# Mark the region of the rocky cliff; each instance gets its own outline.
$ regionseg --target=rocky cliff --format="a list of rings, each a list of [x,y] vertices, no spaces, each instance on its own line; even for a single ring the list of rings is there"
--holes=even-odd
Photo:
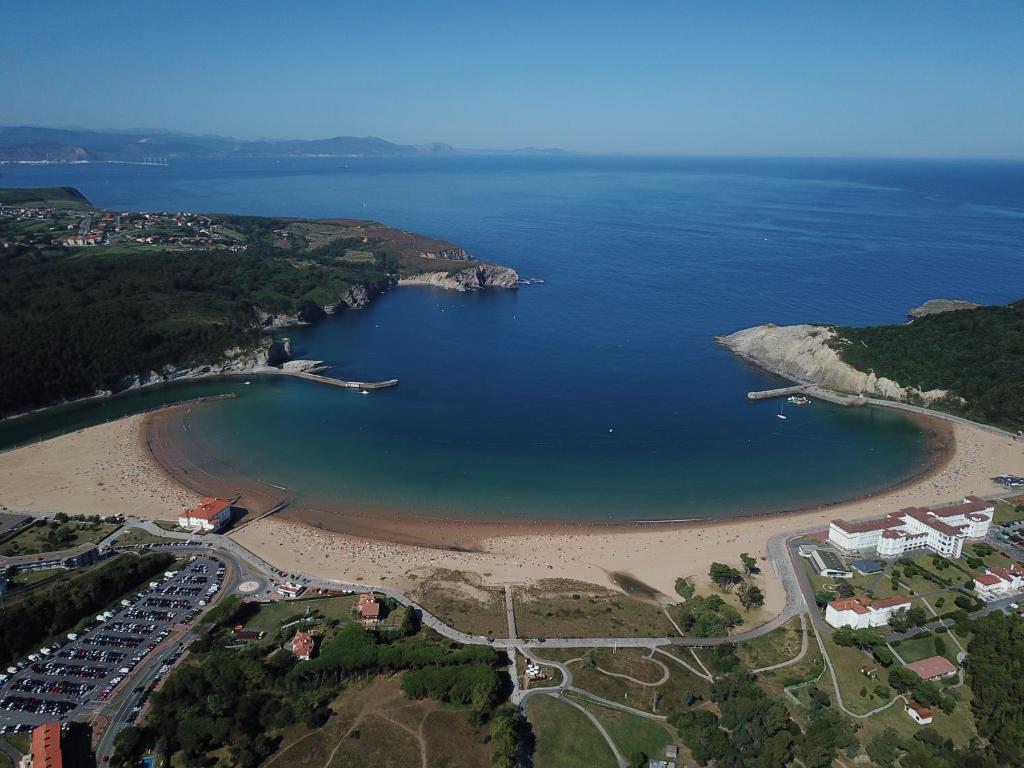
[[[428,272],[411,275],[398,281],[400,285],[427,285],[452,290],[465,291],[492,288],[504,288],[509,289],[518,287],[520,281],[517,273],[512,268],[488,264],[477,264],[464,269],[446,272]]]
[[[769,371],[800,382],[813,383],[834,391],[900,400],[921,400],[927,403],[942,399],[948,394],[945,390],[922,391],[853,367],[843,361],[832,344],[842,344],[834,329],[826,326],[808,325],[779,326],[768,324],[745,329],[729,335],[716,337],[717,341],[741,357]]]
[[[908,311],[908,315],[912,318],[919,318],[929,315],[966,309],[975,309],[982,305],[963,300],[937,299],[930,299],[919,306]]]

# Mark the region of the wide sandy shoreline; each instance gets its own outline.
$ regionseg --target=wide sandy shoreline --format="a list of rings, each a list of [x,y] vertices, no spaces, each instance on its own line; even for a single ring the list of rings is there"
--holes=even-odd
[[[298,506],[284,515],[253,523],[232,534],[237,541],[283,570],[300,570],[326,578],[408,587],[437,567],[476,573],[487,583],[529,583],[545,578],[566,578],[610,586],[609,573],[626,572],[670,596],[677,576],[703,577],[712,561],[738,562],[741,551],[764,557],[768,539],[781,532],[825,525],[834,517],[856,518],[883,514],[903,507],[943,504],[968,494],[993,495],[1003,490],[989,478],[1006,472],[1024,474],[1024,442],[961,424],[930,420],[941,446],[928,470],[910,481],[858,500],[813,509],[753,517],[673,523],[592,524],[471,522],[381,514],[377,509],[324,512]],[[226,495],[243,494],[242,503],[254,513],[268,508],[288,494],[274,486],[234,475],[228,467],[197,459],[181,449],[177,433],[189,406],[178,406],[85,429],[0,454],[0,507],[32,513],[126,514],[169,520],[203,493]],[[786,597],[772,568],[765,568],[761,579],[768,611],[780,610]]]

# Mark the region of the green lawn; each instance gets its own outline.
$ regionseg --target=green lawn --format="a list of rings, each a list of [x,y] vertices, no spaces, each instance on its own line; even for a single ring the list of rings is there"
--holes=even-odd
[[[31,749],[31,733],[19,733],[17,734],[7,734],[3,736],[4,740],[16,749],[23,754],[28,754]]]
[[[73,521],[63,524],[48,522],[42,525],[37,523],[23,528],[13,537],[0,545],[0,556],[14,556],[34,554],[67,549],[86,543],[97,543],[118,528],[117,524],[95,523],[87,523]],[[66,531],[68,535],[56,544],[48,537],[58,531]]]
[[[306,600],[284,601],[274,603],[260,604],[258,612],[246,623],[246,628],[265,632],[269,635],[275,634],[285,622],[304,616],[308,608],[310,615],[325,621],[337,620],[344,622],[353,620],[352,610],[358,599],[354,596],[348,596],[315,598]]]
[[[895,649],[904,660],[908,663],[937,655],[935,645],[936,636],[942,639],[947,649],[943,655],[952,662],[956,664],[956,655],[959,649],[946,633],[924,637],[914,637],[902,641]]]
[[[539,695],[527,700],[527,711],[534,733],[536,741],[533,763],[534,768],[615,768],[616,764],[613,754],[602,736],[584,714],[566,702],[544,695]]]
[[[165,530],[170,531],[175,531],[179,530],[178,526],[176,521],[154,520],[154,524],[159,527]]]
[[[751,670],[776,664],[794,658],[799,652],[801,646],[802,632],[799,617],[793,617],[789,622],[767,634],[746,642],[741,643],[736,645],[736,652],[747,668]]]
[[[880,681],[869,679],[860,672],[862,666],[878,669],[880,680],[886,679],[885,673],[874,660],[857,649],[835,645],[829,637],[823,637],[827,652],[832,662],[839,684],[845,705],[853,712],[864,713],[888,701],[891,696],[882,699],[874,695],[873,689]]]
[[[666,746],[678,743],[668,727],[659,722],[602,706],[592,702],[586,702],[587,709],[601,722],[622,754],[627,760],[631,760],[641,752],[649,759],[663,758]]]
[[[178,540],[170,538],[158,536],[140,528],[131,528],[116,539],[114,544],[125,546],[134,545],[157,544],[163,544],[172,543]]]
[[[996,504],[993,522],[997,524],[1001,524],[1020,520],[1024,520],[1024,512],[1019,512],[1015,511],[1015,506],[1007,502],[1000,500]]]
[[[970,708],[970,692],[965,686],[956,690],[962,699],[951,714],[947,715],[936,709],[933,715],[933,723],[928,727],[941,735],[943,739],[950,739],[959,746],[965,745],[977,734]],[[910,739],[922,729],[906,714],[903,703],[899,701],[885,711],[857,721],[860,726],[858,735],[861,745],[866,745],[878,734],[888,727],[895,729],[903,739]]]
[[[39,582],[59,574],[68,573],[67,569],[61,568],[52,568],[32,571],[27,571],[23,573],[19,573],[13,577],[12,582],[24,586],[28,586]]]

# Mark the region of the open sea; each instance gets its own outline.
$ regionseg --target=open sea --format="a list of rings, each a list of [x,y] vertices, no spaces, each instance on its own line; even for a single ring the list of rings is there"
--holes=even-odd
[[[448,158],[183,161],[164,167],[125,165],[1,166],[1,186],[75,185],[97,205],[115,209],[204,211],[270,215],[368,218],[453,241],[483,260],[511,266],[532,283],[514,291],[461,294],[421,288],[399,288],[369,306],[308,328],[287,330],[301,357],[326,360],[340,378],[402,380],[399,388],[363,396],[308,382],[259,379],[187,383],[54,410],[0,424],[1,447],[180,399],[234,390],[239,398],[194,409],[188,425],[193,439],[235,471],[284,487],[301,497],[428,514],[507,519],[652,520],[748,514],[834,502],[882,488],[919,472],[929,458],[929,436],[902,414],[869,408],[846,409],[817,402],[776,419],[780,401],[747,402],[746,391],[781,385],[780,379],[754,369],[714,343],[715,335],[760,323],[826,322],[851,325],[904,322],[907,310],[932,297],[1004,304],[1024,295],[1024,163],[837,160],[457,156]]]

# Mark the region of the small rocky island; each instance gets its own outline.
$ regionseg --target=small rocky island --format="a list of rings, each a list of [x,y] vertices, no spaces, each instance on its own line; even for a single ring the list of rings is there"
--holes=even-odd
[[[967,309],[976,309],[982,305],[967,301],[956,299],[931,299],[926,301],[921,305],[908,311],[908,315],[912,318],[920,318],[930,315]]]

